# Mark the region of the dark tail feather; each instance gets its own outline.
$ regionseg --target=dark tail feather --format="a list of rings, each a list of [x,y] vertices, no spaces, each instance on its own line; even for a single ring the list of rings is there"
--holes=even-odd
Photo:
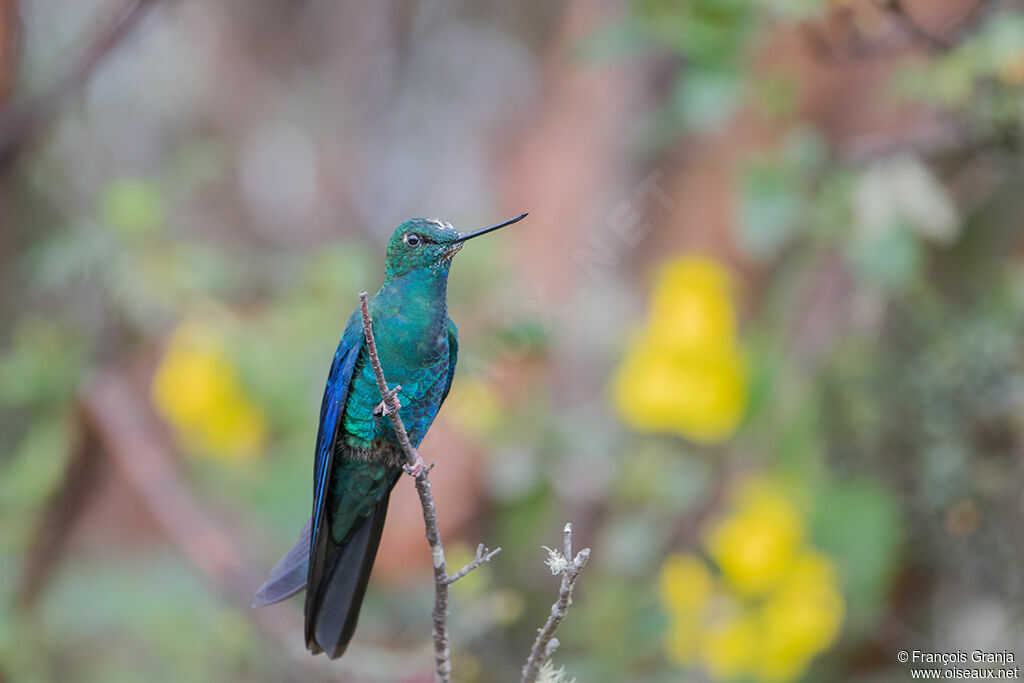
[[[362,602],[383,530],[389,498],[390,490],[380,500],[369,517],[346,544],[328,549],[323,575],[317,585],[309,587],[306,605],[306,636],[308,649],[315,654],[323,650],[332,660],[343,654],[355,631]]]
[[[252,607],[262,607],[285,599],[297,593],[305,587],[307,579],[311,538],[311,520],[307,520],[302,529],[298,540],[285,556],[271,569],[267,581],[259,588],[252,603]]]

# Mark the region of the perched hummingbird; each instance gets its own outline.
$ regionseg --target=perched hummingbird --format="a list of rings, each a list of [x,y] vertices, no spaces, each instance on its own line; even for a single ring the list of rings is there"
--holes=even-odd
[[[314,654],[325,652],[331,659],[341,656],[352,638],[384,524],[390,493],[404,469],[415,474],[422,466],[422,459],[409,468],[390,421],[382,412],[382,399],[366,349],[361,313],[358,308],[349,318],[333,359],[322,402],[315,454],[312,514],[295,545],[271,570],[267,581],[256,594],[254,608],[278,602],[305,588],[305,645]],[[466,234],[437,219],[416,218],[399,225],[388,243],[383,287],[368,301],[380,362],[390,386],[401,385],[400,415],[413,446],[418,446],[448,394],[457,361],[458,345],[457,327],[447,314],[446,287],[451,260],[468,240],[522,220],[525,214]]]

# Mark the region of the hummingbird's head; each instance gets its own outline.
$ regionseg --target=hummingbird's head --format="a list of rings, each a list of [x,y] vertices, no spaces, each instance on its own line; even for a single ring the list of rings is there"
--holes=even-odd
[[[385,279],[419,270],[424,272],[441,270],[447,271],[453,257],[462,247],[465,241],[519,221],[528,214],[524,213],[512,219],[484,228],[466,233],[458,231],[450,224],[435,218],[417,218],[411,219],[400,225],[393,234],[387,246]]]

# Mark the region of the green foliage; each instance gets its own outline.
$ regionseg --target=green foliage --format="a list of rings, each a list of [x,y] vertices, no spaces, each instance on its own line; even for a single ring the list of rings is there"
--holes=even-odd
[[[9,407],[28,407],[51,406],[62,403],[72,394],[84,361],[84,340],[75,338],[65,326],[60,323],[35,316],[27,316],[14,330],[8,347],[0,353],[0,404]]]
[[[815,541],[821,549],[840,562],[850,611],[849,621],[854,629],[870,629],[889,595],[903,541],[903,528],[896,500],[883,483],[870,479],[824,485],[817,493],[813,529]]]
[[[741,245],[752,258],[766,260],[775,257],[788,246],[801,230],[809,231],[813,229],[809,214],[815,205],[817,187],[814,181],[816,174],[824,167],[826,151],[820,137],[808,130],[797,130],[787,137],[779,149],[750,160],[741,181],[737,228],[737,236]]]
[[[162,198],[156,187],[140,179],[124,178],[109,183],[100,199],[100,214],[111,228],[129,238],[144,236],[160,228],[163,222],[163,211]]]
[[[140,559],[135,567],[104,564],[83,567],[57,584],[47,596],[40,617],[46,627],[41,635],[44,641],[63,643],[61,657],[42,665],[62,669],[84,669],[90,673],[84,680],[129,680],[140,677],[163,681],[192,681],[213,677],[221,680],[239,678],[274,664],[255,647],[251,623],[235,610],[221,603],[189,569],[176,560],[158,556],[150,560]],[[111,640],[123,643],[125,647],[112,651],[108,657],[90,661],[96,651],[108,651],[103,645]]]
[[[634,5],[634,18],[644,29],[648,40],[683,55],[700,65],[731,65],[737,68],[741,65],[756,16],[756,4],[747,0],[727,0],[721,3],[710,0],[685,0],[679,3],[668,0],[638,0]]]

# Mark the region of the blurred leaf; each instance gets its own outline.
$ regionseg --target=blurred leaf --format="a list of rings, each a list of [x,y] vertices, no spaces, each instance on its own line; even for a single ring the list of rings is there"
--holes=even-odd
[[[855,272],[866,281],[877,286],[884,291],[892,292],[904,289],[916,279],[922,266],[923,256],[920,245],[909,230],[892,230],[873,238],[857,240],[849,249],[848,253]]]
[[[816,17],[837,4],[834,0],[774,0],[774,1],[761,3],[764,5],[779,17],[789,20],[806,20]]]
[[[665,533],[660,525],[654,523],[647,514],[625,514],[612,519],[604,530],[605,537],[602,551],[599,555],[600,566],[611,573],[621,576],[642,576],[649,575],[660,559],[664,550]]]
[[[643,29],[638,23],[627,19],[611,22],[587,35],[576,45],[576,53],[581,59],[592,62],[599,63],[633,55],[642,50],[646,47],[645,36]]]
[[[571,660],[560,650],[560,657],[580,680],[607,680],[608,671],[629,671],[634,663],[660,658],[662,633],[665,627],[664,613],[654,595],[654,582],[639,582],[635,580],[623,580],[594,573],[581,579],[570,615],[566,618],[558,635],[563,643],[581,642],[588,644],[581,658]],[[631,628],[622,628],[622,624],[630,624]]]
[[[187,140],[177,147],[168,162],[168,168],[165,175],[172,185],[175,194],[202,190],[225,177],[227,170],[227,163],[230,151],[224,139],[210,136]]]
[[[514,355],[519,357],[521,349],[533,354],[543,354],[552,342],[552,333],[538,319],[526,318],[518,321],[511,321],[492,331],[491,345],[498,349],[508,349],[516,351]]]
[[[905,157],[885,161],[870,167],[861,177],[854,196],[856,228],[862,236],[871,239],[890,231],[906,228],[931,241],[946,245],[957,239],[959,218],[956,208],[943,187],[923,163],[913,158]]]
[[[263,655],[250,621],[212,595],[192,571],[175,558],[156,556],[125,563],[80,565],[77,572],[62,574],[43,600],[44,638],[61,644],[57,652],[63,666],[76,671],[78,681],[134,680],[167,681],[228,680],[243,678],[254,666],[273,667],[271,659]],[[112,639],[123,644],[112,651],[104,644]],[[96,651],[111,652],[111,657],[95,658]]]
[[[795,75],[777,69],[756,80],[754,84],[756,99],[756,104],[761,114],[769,121],[782,121],[793,115],[800,102],[801,88],[801,83]]]
[[[67,419],[44,414],[33,420],[25,434],[12,450],[9,457],[0,458],[0,557],[7,551],[20,554],[24,549],[35,526],[24,523],[37,512],[60,482],[72,445],[72,431]]]
[[[164,212],[163,201],[158,189],[151,183],[139,178],[121,178],[110,183],[105,189],[100,200],[100,211],[102,219],[124,237],[135,238],[153,233],[162,225]]]
[[[364,242],[340,241],[321,246],[312,251],[301,265],[300,271],[302,278],[301,286],[294,291],[294,295],[300,297],[311,297],[322,303],[332,302],[337,307],[320,313],[336,317],[339,337],[349,314],[358,304],[358,291],[374,292],[382,280],[383,268],[379,251]],[[351,308],[341,304],[352,301]]]
[[[728,123],[743,94],[744,82],[737,73],[731,71],[699,68],[685,70],[676,80],[672,93],[671,103],[676,116],[687,127],[699,130]]]
[[[812,531],[816,545],[839,562],[842,569],[842,578],[847,594],[851,622],[864,628],[875,615],[890,586],[897,563],[903,538],[901,522],[896,501],[884,486],[866,479],[831,485],[819,491],[812,521]]]
[[[895,93],[920,101],[961,109],[968,109],[978,123],[986,120],[985,102],[993,98],[998,99],[1002,89],[992,87],[999,83],[1011,86],[1019,108],[1019,87],[1024,80],[1024,12],[1018,11],[1002,12],[990,18],[981,29],[950,52],[931,61],[906,66],[897,71],[894,86]]]
[[[536,454],[523,449],[503,449],[487,460],[485,478],[489,494],[499,501],[517,501],[529,496],[536,491],[541,480]]]
[[[775,168],[764,166],[754,166],[744,175],[743,186],[740,196],[740,217],[738,235],[745,250],[756,258],[767,259],[776,255],[795,234],[800,207],[798,197],[799,189],[794,186],[792,176]]]
[[[711,467],[707,459],[687,452],[678,441],[658,438],[640,438],[630,434],[630,443],[624,445],[631,453],[619,462],[620,471],[611,488],[613,499],[626,506],[640,505],[658,512],[668,518],[674,518],[701,503],[711,484],[712,476]]]
[[[756,18],[754,4],[748,0],[636,0],[634,4],[636,15],[655,41],[677,51],[698,63],[705,64],[739,64],[749,31]]]
[[[521,569],[525,567],[535,567],[543,558],[541,546],[550,535],[552,531],[551,517],[552,511],[552,502],[548,492],[538,488],[528,496],[509,504],[497,506],[496,511],[494,537],[500,540],[501,546],[508,551],[513,563]],[[502,567],[509,566],[502,563]]]
[[[765,260],[775,257],[796,235],[808,206],[813,204],[813,198],[808,196],[811,179],[815,177],[825,160],[825,146],[818,135],[803,129],[795,129],[784,141],[779,151],[754,158],[743,171],[739,196],[739,220],[736,231],[741,245],[754,258]]]
[[[82,338],[66,330],[58,323],[28,316],[15,328],[10,347],[0,353],[0,405],[23,406],[64,402],[73,393],[83,362]]]
[[[820,430],[821,420],[820,408],[817,400],[808,400],[802,404],[798,412],[792,421],[786,428],[781,430],[781,437],[776,456],[779,467],[798,481],[803,483],[805,487],[812,490],[819,485],[822,472],[822,458],[821,454],[823,446]]]

